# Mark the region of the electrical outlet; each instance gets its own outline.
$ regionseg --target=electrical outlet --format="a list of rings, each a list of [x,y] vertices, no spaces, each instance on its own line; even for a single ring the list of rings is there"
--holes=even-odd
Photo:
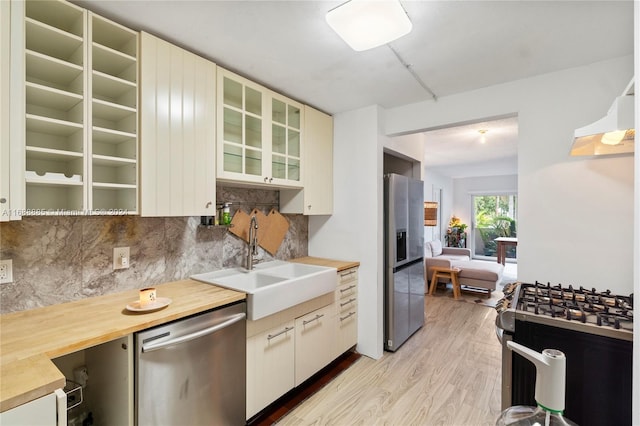
[[[118,248],[114,248],[113,261],[113,269],[115,270],[120,269],[124,269],[129,268],[130,264],[130,251],[129,247],[120,247]]]
[[[0,284],[13,282],[12,269],[12,261],[11,259],[7,259],[5,260],[0,260]]]

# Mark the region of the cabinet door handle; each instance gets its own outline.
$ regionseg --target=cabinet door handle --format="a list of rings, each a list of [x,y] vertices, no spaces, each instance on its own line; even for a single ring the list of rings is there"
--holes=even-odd
[[[317,314],[313,319],[309,320],[303,320],[303,325],[306,325],[317,320],[318,320],[324,316],[324,314]]]
[[[340,274],[342,278],[349,276],[356,273],[356,271],[355,270],[351,270],[351,271],[343,273]]]
[[[340,321],[343,321],[347,319],[356,314],[356,312],[351,312],[344,317],[340,317]]]
[[[345,292],[350,290],[356,287],[356,285],[354,284],[344,289],[340,289],[340,292]]]
[[[349,299],[349,300],[345,302],[340,304],[340,307],[343,307],[351,303],[356,301],[356,299],[354,298],[353,298]]]
[[[273,178],[269,178],[269,182],[270,184],[273,180]]]
[[[6,201],[6,198],[2,197],[1,199],[0,197],[0,203],[2,204],[6,203],[7,199]]]
[[[268,179],[268,177],[264,177],[264,182],[267,183]]]
[[[308,210],[311,210],[311,207],[313,206],[309,205],[308,206]]]
[[[210,201],[208,201],[205,206],[205,208],[209,208],[212,204],[212,202]]]
[[[294,327],[285,327],[283,330],[277,333],[272,335],[270,333],[267,337],[268,340],[270,340],[285,333],[294,329]]]

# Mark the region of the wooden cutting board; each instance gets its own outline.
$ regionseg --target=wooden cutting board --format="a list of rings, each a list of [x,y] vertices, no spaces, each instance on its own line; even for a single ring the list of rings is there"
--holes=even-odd
[[[289,223],[286,218],[273,208],[267,216],[268,227],[262,241],[260,242],[260,246],[273,255],[275,255],[289,229]]]
[[[249,241],[248,234],[249,229],[250,217],[247,213],[240,209],[237,209],[232,219],[231,224],[232,225],[229,229],[230,232],[247,242]]]

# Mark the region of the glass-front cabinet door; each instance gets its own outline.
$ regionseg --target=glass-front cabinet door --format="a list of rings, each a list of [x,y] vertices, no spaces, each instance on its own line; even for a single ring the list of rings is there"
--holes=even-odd
[[[281,98],[274,96],[271,101],[272,116],[271,125],[271,177],[275,180],[291,182],[301,182],[301,115],[303,110],[301,105],[293,104]]]
[[[218,72],[218,140],[217,179],[224,181],[255,183],[268,185],[301,187],[302,116],[303,110],[302,105],[277,94],[266,88],[219,67]]]
[[[264,96],[259,86],[239,76],[219,68],[222,72],[218,73],[219,101],[219,134],[218,143],[219,151],[222,151],[218,157],[218,177],[233,180],[245,180],[259,182],[263,181],[264,141]]]

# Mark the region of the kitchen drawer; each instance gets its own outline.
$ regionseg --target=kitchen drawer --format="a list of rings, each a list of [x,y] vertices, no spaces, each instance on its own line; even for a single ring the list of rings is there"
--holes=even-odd
[[[336,313],[341,314],[349,310],[353,310],[357,308],[357,292],[353,292],[341,298],[336,297]]]
[[[352,347],[357,344],[357,308],[352,308],[338,314],[336,318],[337,336],[335,357],[337,357],[348,350]]]
[[[342,284],[354,281],[357,281],[358,277],[358,267],[354,267],[352,268],[346,269],[342,271],[338,272],[338,283],[339,287]]]
[[[358,282],[354,280],[343,284],[339,285],[336,290],[336,301],[344,299],[357,294],[357,288]]]

